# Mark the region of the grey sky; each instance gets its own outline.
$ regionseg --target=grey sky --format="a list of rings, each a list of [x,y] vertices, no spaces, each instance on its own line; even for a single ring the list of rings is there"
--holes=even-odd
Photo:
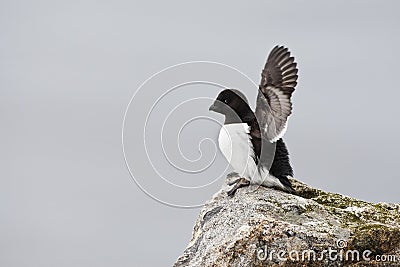
[[[398,158],[400,129],[398,121],[399,108],[398,67],[400,52],[398,1],[255,1],[235,5],[230,1],[166,1],[162,2],[112,1],[0,1],[0,118],[2,125],[0,136],[2,143],[0,185],[0,266],[169,266],[180,255],[189,240],[198,210],[169,208],[149,198],[133,183],[124,163],[121,147],[121,132],[122,116],[131,97],[140,84],[157,71],[174,64],[196,60],[206,60],[224,63],[241,70],[258,84],[261,69],[270,50],[276,44],[288,45],[299,65],[299,83],[293,98],[294,109],[285,138],[297,178],[313,186],[370,201],[400,202],[399,191]],[[178,202],[205,201],[220,187],[221,179],[205,190],[176,194],[161,186],[150,168],[144,164],[135,168],[145,185],[163,198]],[[187,128],[186,134],[182,133],[182,148],[189,157],[196,158],[197,142],[203,137],[216,137],[217,125],[204,121]],[[256,91],[235,75],[220,76],[204,67],[202,73],[235,86],[240,85],[254,107]],[[202,96],[213,98],[219,91],[213,87],[196,85],[189,90],[173,95],[166,102]],[[135,154],[134,123],[145,115],[129,113],[128,120],[130,159],[144,157],[142,152]],[[142,106],[152,105],[153,98],[160,92],[149,89],[142,96]],[[210,182],[214,176],[200,175],[190,181],[189,185]],[[189,111],[208,109],[208,102],[197,101]],[[213,171],[222,170],[224,163],[218,153]],[[211,143],[203,143],[202,152],[209,153]],[[184,176],[173,175],[177,182],[186,182]],[[171,174],[159,157],[158,164]],[[221,117],[204,112],[220,121]]]

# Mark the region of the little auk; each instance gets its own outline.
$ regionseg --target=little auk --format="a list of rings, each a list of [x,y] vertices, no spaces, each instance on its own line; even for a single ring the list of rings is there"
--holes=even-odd
[[[282,138],[286,131],[288,119],[292,112],[291,97],[297,83],[298,74],[297,64],[286,47],[276,46],[271,51],[261,75],[261,81],[259,87],[255,111],[253,112],[244,94],[237,89],[223,89],[208,110],[223,114],[225,118],[224,124],[220,131],[218,139],[219,147],[222,153],[234,170],[239,174],[239,178],[228,184],[233,187],[228,191],[228,196],[233,196],[238,189],[252,184],[271,187],[291,193],[295,192],[288,178],[293,176],[293,170],[289,161],[289,154],[286,146]]]

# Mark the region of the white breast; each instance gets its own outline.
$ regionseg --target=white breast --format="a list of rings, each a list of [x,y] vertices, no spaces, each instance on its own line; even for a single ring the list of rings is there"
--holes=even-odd
[[[235,171],[242,177],[248,178],[250,181],[253,176],[256,171],[257,173],[257,167],[252,157],[254,156],[253,146],[249,137],[249,126],[245,123],[237,123],[233,124],[226,124],[221,128],[218,140],[220,149],[222,153]]]
[[[220,131],[218,140],[220,149],[222,153],[232,167],[240,176],[245,178],[255,184],[261,184],[267,186],[281,186],[281,184],[277,178],[269,174],[268,170],[265,169],[260,173],[254,160],[254,150],[250,139],[249,132],[250,127],[245,123],[236,123],[232,124],[227,124],[222,127]]]

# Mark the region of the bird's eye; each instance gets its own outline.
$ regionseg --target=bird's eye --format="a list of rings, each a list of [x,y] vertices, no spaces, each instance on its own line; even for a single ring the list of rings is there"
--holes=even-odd
[[[227,105],[228,101],[227,98],[226,100],[225,98],[224,103],[226,103]]]

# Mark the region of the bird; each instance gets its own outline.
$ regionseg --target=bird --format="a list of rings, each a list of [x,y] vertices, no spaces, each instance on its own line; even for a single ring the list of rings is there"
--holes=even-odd
[[[288,118],[292,113],[292,103],[291,98],[297,84],[298,75],[297,63],[287,47],[277,45],[269,52],[264,68],[261,73],[261,81],[259,85],[255,111],[253,112],[245,95],[237,89],[223,88],[208,110],[219,113],[225,116],[224,123],[220,130],[218,138],[218,145],[223,155],[238,174],[239,178],[228,184],[232,188],[226,193],[232,197],[238,189],[253,184],[270,187],[290,193],[295,193],[289,179],[293,174],[293,169],[290,163],[288,148],[282,139],[287,129]]]

